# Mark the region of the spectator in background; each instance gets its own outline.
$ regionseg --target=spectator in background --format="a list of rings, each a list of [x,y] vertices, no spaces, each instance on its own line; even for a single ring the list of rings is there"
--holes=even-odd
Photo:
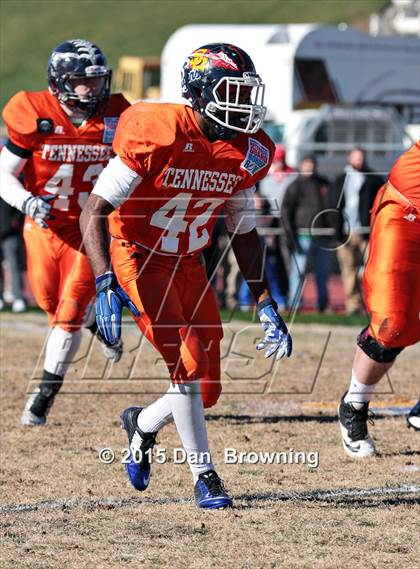
[[[276,144],[272,165],[267,175],[257,186],[255,197],[256,210],[258,214],[257,221],[259,227],[275,228],[280,226],[282,200],[287,187],[297,176],[296,171],[286,164],[286,151],[284,145]],[[273,297],[275,298],[280,310],[284,309],[288,293],[288,264],[288,253],[287,242],[283,233],[277,235],[263,236],[263,244],[266,248],[266,255],[265,266],[272,290]],[[241,276],[233,253],[230,249],[228,254],[223,257],[225,287],[224,302],[222,306],[232,309],[236,306],[238,301],[241,308],[248,309],[253,303],[248,286]]]
[[[269,201],[271,212],[280,212],[282,202],[287,186],[296,178],[297,174],[295,170],[286,164],[286,151],[284,146],[280,144],[276,144],[273,161],[268,174],[260,183],[260,194]]]
[[[315,157],[307,156],[300,163],[298,177],[287,187],[282,205],[282,220],[291,253],[291,262],[289,296],[289,307],[299,307],[301,303],[303,281],[308,267],[308,261],[311,260],[315,274],[318,297],[317,302],[319,311],[324,311],[328,305],[328,297],[327,284],[331,268],[332,252],[334,245],[333,237],[328,235],[328,229],[332,232],[332,225],[330,216],[331,198],[328,181],[317,173]]]
[[[286,151],[284,145],[276,144],[273,161],[268,174],[259,184],[260,193],[268,202],[273,219],[271,227],[281,226],[281,207],[285,192],[290,183],[294,181],[298,174],[293,168],[287,165],[286,158]],[[278,275],[279,291],[283,299],[287,299],[289,286],[289,254],[286,236],[282,232],[275,238],[276,260],[276,272]]]
[[[215,289],[218,301],[219,308],[227,308],[227,303],[226,296],[227,292],[226,287],[226,280],[230,269],[228,261],[228,255],[226,251],[229,242],[227,230],[223,218],[219,217],[216,221],[214,228],[210,245],[203,250],[203,254],[206,265],[206,269],[207,277],[210,283]]]
[[[346,297],[346,313],[351,314],[362,312],[362,301],[359,284],[359,269],[363,264],[365,251],[368,243],[370,214],[377,192],[384,182],[383,178],[373,173],[366,164],[366,153],[362,148],[354,147],[348,155],[347,164],[343,173],[336,178],[332,187],[334,198],[339,211],[337,229],[337,240],[344,244],[337,249],[337,253]]]
[[[0,198],[0,265],[2,265],[3,259],[7,264],[10,272],[11,294],[13,299],[12,304],[12,311],[17,313],[24,312],[27,307],[23,292],[23,283],[22,272],[24,268],[24,251],[22,233],[24,215]],[[0,309],[4,308],[4,282],[3,267],[0,266]]]
[[[282,291],[282,275],[281,270],[285,274],[284,266],[284,262],[280,262],[282,259],[277,236],[269,233],[264,234],[264,229],[276,228],[279,224],[278,216],[274,217],[270,211],[269,202],[261,195],[257,185],[257,189],[254,195],[257,227],[263,229],[260,233],[261,244],[264,252],[265,269],[270,286],[272,298],[276,301],[279,310],[284,310],[286,303],[286,298]],[[238,293],[238,297],[239,305],[241,310],[247,310],[256,303],[252,298],[251,292],[245,280],[242,278]],[[287,272],[285,277],[287,280]]]

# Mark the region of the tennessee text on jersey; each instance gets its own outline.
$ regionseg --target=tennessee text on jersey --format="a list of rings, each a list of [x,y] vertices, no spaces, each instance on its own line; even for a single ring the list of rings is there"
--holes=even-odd
[[[105,112],[105,116],[93,116],[78,127],[73,125],[55,97],[48,90],[37,92],[20,92],[10,99],[3,111],[3,117],[8,128],[9,144],[13,152],[28,159],[23,171],[25,187],[35,195],[55,195],[52,205],[54,218],[49,224],[51,230],[61,232],[68,219],[73,225],[98,177],[112,155],[112,143],[119,116],[129,105],[122,95],[112,95]]]
[[[209,244],[216,220],[223,208],[241,200],[246,201],[238,192],[251,189],[267,173],[275,145],[262,130],[251,136],[242,132],[232,141],[219,140],[211,144],[201,133],[192,109],[183,105],[160,103],[137,103],[124,112],[118,125],[113,147],[122,162],[141,177],[141,181],[130,194],[130,198],[122,203],[109,217],[110,232],[114,236],[159,252],[180,255],[196,254]]]

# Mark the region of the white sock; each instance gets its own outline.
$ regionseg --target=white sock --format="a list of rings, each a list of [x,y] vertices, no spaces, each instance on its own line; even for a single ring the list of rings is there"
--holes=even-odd
[[[55,325],[50,334],[47,342],[44,369],[50,373],[63,377],[79,348],[81,341],[82,334],[80,329],[74,332],[69,332]]]
[[[214,468],[211,459],[209,450],[204,411],[199,380],[195,380],[184,384],[172,384],[165,396],[170,404],[176,427],[184,448],[187,454],[187,460],[194,478],[195,483],[198,479],[198,475]]]
[[[376,388],[376,384],[371,385],[367,385],[359,382],[355,374],[354,370],[352,370],[352,375],[350,385],[347,393],[344,399],[344,402],[347,403],[351,402],[356,409],[361,409],[364,403],[369,402]]]
[[[161,397],[142,411],[138,416],[137,423],[139,428],[145,433],[157,432],[158,431],[173,420],[172,410],[169,400],[170,397],[167,393],[165,396]]]

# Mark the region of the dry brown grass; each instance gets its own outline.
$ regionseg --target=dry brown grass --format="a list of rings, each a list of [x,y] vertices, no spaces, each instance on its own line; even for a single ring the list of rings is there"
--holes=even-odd
[[[200,569],[204,567],[275,568],[379,568],[416,567],[419,558],[418,535],[419,510],[415,494],[320,497],[311,501],[302,499],[309,492],[419,484],[419,434],[406,429],[403,417],[380,417],[372,429],[380,454],[373,459],[354,463],[342,453],[333,410],[307,406],[308,402],[336,402],[347,383],[357,329],[334,327],[312,393],[312,385],[329,330],[321,326],[295,326],[295,355],[265,379],[255,379],[268,365],[260,356],[255,358],[251,343],[259,328],[250,328],[234,336],[244,324],[229,324],[224,345],[231,355],[223,360],[224,370],[239,379],[225,378],[226,393],[217,406],[209,411],[208,431],[214,460],[236,502],[233,511],[202,512],[192,502],[192,481],[186,465],[155,465],[151,486],[143,495],[131,489],[119,460],[127,441],[118,427],[118,414],[125,406],[150,402],[156,396],[143,394],[164,389],[167,382],[152,379],[165,376],[162,369],[156,377],[156,356],[148,347],[133,368],[132,380],[80,379],[85,361],[73,365],[63,395],[58,398],[45,429],[25,429],[19,425],[19,416],[37,356],[46,336],[45,318],[32,314],[20,317],[2,316],[2,454],[1,471],[2,505],[40,504],[38,511],[0,513],[2,528],[1,568],[57,569],[151,567]],[[226,446],[245,451],[319,451],[320,465],[316,470],[304,465],[228,465],[223,463],[223,450]],[[419,347],[402,353],[391,375],[391,387],[386,381],[380,391],[395,392],[377,397],[380,401],[413,400],[418,392]],[[180,444],[173,425],[161,432],[158,446],[165,447],[169,453]],[[103,366],[99,348],[95,346],[84,376],[97,377]],[[98,450],[108,446],[117,452],[118,460],[112,465],[103,465],[98,458]],[[132,363],[128,353],[109,375],[123,378]],[[137,337],[127,326],[125,338],[128,351],[136,345]],[[66,501],[67,507],[46,510],[41,501]],[[109,507],[99,501],[108,499],[115,501]],[[244,375],[254,380],[240,382]],[[145,375],[149,380],[134,379]]]

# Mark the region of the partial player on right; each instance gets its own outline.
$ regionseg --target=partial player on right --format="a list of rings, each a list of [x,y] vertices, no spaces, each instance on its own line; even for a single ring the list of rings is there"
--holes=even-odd
[[[367,427],[369,402],[379,381],[383,378],[403,348],[420,342],[420,140],[394,163],[387,182],[378,192],[371,215],[371,231],[369,255],[365,271],[363,283],[366,307],[370,317],[370,324],[358,336],[350,386],[339,404],[339,419],[344,449],[349,456],[361,458],[375,454],[375,446]],[[408,425],[419,431],[420,403],[416,404],[407,418]]]

